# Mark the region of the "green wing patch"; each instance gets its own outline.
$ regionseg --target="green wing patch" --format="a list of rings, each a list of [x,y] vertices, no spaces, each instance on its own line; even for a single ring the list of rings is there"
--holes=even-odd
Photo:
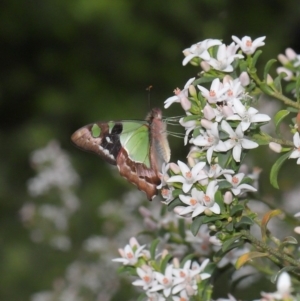
[[[120,136],[120,141],[123,148],[127,151],[128,155],[132,161],[141,163],[145,164],[149,168],[151,168],[150,161],[150,148],[149,131],[149,127],[146,123],[136,122],[123,122],[123,130]]]

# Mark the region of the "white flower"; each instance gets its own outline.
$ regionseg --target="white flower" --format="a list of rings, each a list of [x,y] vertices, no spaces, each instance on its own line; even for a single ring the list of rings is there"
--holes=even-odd
[[[189,79],[185,86],[183,90],[178,89],[178,88],[174,90],[175,96],[169,97],[164,103],[164,108],[166,108],[171,107],[169,106],[175,102],[180,103],[181,103],[182,106],[184,110],[189,110],[191,106],[191,104],[188,98],[188,91],[189,87],[192,83],[194,81],[195,77],[190,79]]]
[[[195,57],[198,57],[204,60],[208,60],[210,59],[210,55],[208,51],[207,50],[211,47],[222,44],[220,40],[212,39],[207,39],[205,40],[192,45],[191,47],[184,50],[183,52],[186,57],[184,59],[182,63],[184,65],[185,65],[191,60]]]
[[[134,237],[130,239],[130,244],[127,244],[124,249],[121,249],[121,248],[118,250],[122,258],[118,258],[111,260],[117,262],[122,262],[124,266],[125,265],[135,265],[137,262],[139,257],[143,256],[142,250],[144,249],[146,245],[140,246],[135,238]]]
[[[298,158],[297,163],[298,164],[300,164],[300,137],[298,132],[296,132],[293,137],[293,141],[295,146],[295,148],[289,157],[290,158],[294,158],[294,159]]]
[[[220,165],[216,164],[212,164],[214,165],[210,165],[210,169],[207,173],[209,178],[212,179],[216,179],[222,175],[227,174],[234,174],[234,171],[230,169],[222,169]]]
[[[262,292],[261,295],[267,300],[275,300],[273,299],[282,300],[295,300],[291,294],[291,281],[290,277],[288,273],[284,271],[279,275],[277,283],[277,291],[273,293],[268,293]]]
[[[215,78],[212,82],[210,89],[211,90],[207,90],[206,88],[199,85],[198,86],[199,90],[200,90],[203,97],[206,98],[209,103],[213,103],[220,102],[226,99],[225,93],[227,92],[228,88],[229,87],[223,87],[225,86],[221,83],[219,78]]]
[[[246,108],[241,102],[239,99],[233,99],[232,103],[233,101],[234,108],[237,114],[235,114],[226,118],[228,120],[241,120],[241,127],[243,131],[245,131],[250,127],[251,123],[265,122],[270,120],[271,119],[268,115],[264,114],[258,114],[258,110],[254,109],[256,108],[251,107],[247,109]]]
[[[160,174],[161,184],[157,186],[157,189],[161,189],[163,186],[167,185],[167,181],[169,178],[168,172],[169,168],[169,163],[165,163],[165,161],[162,165],[162,173]]]
[[[180,168],[182,175],[176,175],[171,177],[167,182],[169,183],[174,182],[178,182],[183,183],[182,190],[186,193],[189,191],[194,183],[203,178],[203,175],[199,175],[200,170],[204,169],[205,163],[206,162],[201,162],[197,163],[191,170],[184,162],[178,161],[178,164]]]
[[[166,299],[160,294],[156,292],[151,292],[147,291],[146,294],[148,298],[147,301],[165,301]]]
[[[265,44],[263,41],[265,40],[265,36],[261,37],[258,38],[253,41],[252,40],[249,36],[244,36],[241,41],[238,37],[235,36],[232,36],[233,41],[235,41],[239,46],[244,53],[248,55],[254,53],[258,47],[266,45]]]
[[[224,176],[229,183],[231,183],[232,187],[231,189],[232,193],[236,196],[240,195],[242,192],[251,191],[256,191],[258,190],[248,184],[240,184],[242,181],[245,175],[244,173],[239,173],[233,176],[229,174],[224,174]]]
[[[216,243],[218,246],[222,245],[219,240],[215,236],[211,236],[210,234],[210,230],[207,225],[208,224],[203,224],[200,228],[195,237],[190,230],[186,230],[185,234],[186,234],[185,238],[186,242],[187,242],[191,243],[193,248],[196,252],[200,252],[201,255],[207,255],[211,254],[212,250],[216,251],[220,248],[216,247]]]
[[[226,255],[222,257],[222,259],[218,262],[217,266],[220,268],[222,268],[226,266],[227,264],[231,264],[234,265],[239,257],[248,252],[249,252],[249,249],[245,247],[238,249],[237,248],[233,249],[227,253],[226,254]]]
[[[212,58],[207,62],[216,70],[217,70],[225,72],[231,72],[233,71],[232,62],[237,58],[243,58],[243,55],[239,54],[235,54],[237,49],[238,49],[238,45],[235,45],[235,43],[231,43],[228,47],[224,44],[220,45],[217,54],[217,59],[213,58]]]
[[[274,151],[274,152],[279,153],[282,151],[282,146],[279,144],[274,142],[270,142],[269,144],[269,148]]]
[[[159,272],[154,272],[155,276],[156,279],[158,283],[151,289],[150,288],[150,292],[155,292],[161,290],[163,290],[163,293],[165,297],[168,297],[171,293],[171,292],[173,281],[172,273],[173,269],[173,265],[171,264],[166,267],[165,274],[163,274]]]
[[[286,81],[290,81],[293,77],[293,75],[294,75],[292,71],[284,67],[278,67],[276,70],[276,71],[278,74],[282,73],[286,73],[286,76],[282,78]]]
[[[203,261],[203,262],[200,267],[198,264],[194,265],[190,269],[191,264],[191,260],[189,260],[185,263],[183,268],[177,269],[173,269],[173,274],[175,277],[173,284],[174,282],[174,287],[172,291],[173,294],[177,294],[179,292],[183,290],[185,290],[188,296],[196,295],[197,291],[197,283],[196,276],[201,278],[199,279],[202,280],[209,278],[211,275],[207,273],[201,273],[205,268],[209,261],[209,259],[207,259]]]
[[[243,133],[241,125],[238,126],[234,132],[233,130],[229,124],[224,120],[223,120],[221,124],[222,129],[229,134],[230,139],[224,142],[227,147],[228,150],[232,148],[233,148],[233,152],[232,152],[234,160],[237,162],[240,162],[240,158],[242,150],[242,148],[247,149],[252,149],[258,147],[257,143],[250,140],[244,138],[244,133]]]
[[[218,190],[217,181],[211,181],[208,185],[206,189],[206,192],[200,191],[195,188],[192,189],[191,196],[183,195],[179,195],[180,200],[188,206],[183,208],[180,212],[180,215],[184,215],[188,214],[192,212],[192,217],[194,217],[202,213],[207,209],[211,211],[216,214],[220,214],[220,208],[218,204],[214,202],[214,197],[217,190]]]
[[[245,89],[243,87],[239,78],[237,78],[233,80],[232,79],[226,80],[225,81],[226,77],[224,77],[223,81],[224,87],[228,87],[226,94],[227,97],[226,100],[231,100],[239,97],[243,94]]]
[[[222,119],[233,115],[234,113],[232,106],[233,105],[229,102],[226,103],[228,104],[224,104],[219,106],[217,105],[215,109],[214,107],[214,111],[216,116],[215,121],[217,122],[221,122]]]
[[[188,206],[182,208],[182,210],[178,213],[181,215],[186,215],[192,213],[192,217],[194,217],[202,213],[205,209],[206,208],[202,205],[203,201],[202,203],[204,192],[202,191],[200,191],[195,188],[193,188],[191,192],[191,196],[183,195],[179,195],[180,200]]]
[[[171,188],[162,188],[161,193],[161,194],[164,199],[161,203],[168,204],[175,199],[174,198],[174,197],[172,193],[174,189],[174,187],[169,187]]]
[[[198,124],[196,120],[194,120],[184,121],[184,118],[181,118],[179,121],[180,124],[184,127],[185,127],[186,133],[184,139],[184,145],[188,144],[187,143],[190,132],[194,130],[197,125]]]
[[[189,301],[190,299],[190,297],[188,296],[186,291],[184,290],[182,290],[179,295],[180,296],[172,296],[173,300],[174,301]]]
[[[137,273],[141,279],[132,282],[133,285],[138,286],[143,286],[144,291],[145,290],[149,290],[151,287],[156,285],[157,284],[154,280],[154,273],[151,267],[147,265],[143,265],[140,269],[140,267],[137,268]]]
[[[217,151],[227,151],[227,149],[224,143],[219,137],[218,127],[218,123],[216,122],[212,124],[211,129],[206,131],[205,135],[200,135],[190,141],[195,145],[197,146],[201,146],[207,149],[207,159],[208,163],[212,163],[211,162],[213,151],[219,152]]]

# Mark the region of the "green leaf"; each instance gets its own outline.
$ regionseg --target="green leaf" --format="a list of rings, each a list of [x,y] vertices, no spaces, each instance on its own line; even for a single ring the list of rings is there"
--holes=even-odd
[[[217,190],[214,197],[215,201],[220,207],[221,212],[224,212],[225,210],[224,201],[223,196],[220,190]]]
[[[289,245],[294,244],[292,245],[297,245],[298,243],[297,239],[291,236],[286,236],[288,237],[285,237],[283,241],[280,245],[278,250],[281,252],[284,252],[284,248]]]
[[[158,245],[160,241],[159,239],[154,239],[156,240],[152,241],[150,248],[150,252],[151,258],[152,259],[154,260],[156,255],[156,251],[157,245]]]
[[[232,221],[231,223],[227,224],[226,227],[225,227],[228,232],[232,232],[234,228],[233,225]]]
[[[273,187],[279,189],[279,186],[277,180],[279,171],[284,162],[286,161],[292,152],[291,150],[290,152],[286,153],[279,158],[274,164],[271,169],[270,176],[270,182]]]
[[[265,257],[269,255],[268,253],[255,252],[255,251],[253,252],[249,252],[242,255],[238,258],[235,264],[235,268],[238,269],[242,267],[244,265],[249,261],[255,259],[253,258]]]
[[[252,219],[246,216],[242,216],[241,220],[235,224],[235,228],[243,228],[245,226],[249,226],[253,224],[254,223]]]
[[[272,65],[276,62],[278,61],[276,59],[272,59],[268,61],[264,69],[264,80],[267,81],[267,76],[269,73],[269,71]]]
[[[240,246],[240,245],[244,244],[244,241],[239,239],[241,235],[239,235],[234,237],[233,237],[227,240],[223,243],[222,248],[221,250],[225,253],[226,253],[231,250],[235,248]]]
[[[277,274],[272,275],[271,279],[270,279],[272,283],[276,283],[278,277],[281,273],[285,271],[286,272],[292,271],[297,269],[297,267],[295,266],[287,266],[283,268],[276,273]]]
[[[295,88],[296,92],[296,98],[299,103],[300,95],[300,77],[298,76],[297,75],[296,86],[296,90]]]
[[[227,182],[229,181],[224,180],[219,182],[218,183],[218,189],[220,190],[224,189],[228,189],[232,187],[231,183]]]
[[[282,110],[278,112],[277,112],[274,117],[274,120],[276,132],[278,135],[279,131],[279,126],[280,124],[286,116],[288,116],[290,112],[287,110]]]
[[[186,233],[185,229],[186,231],[185,220],[183,219],[178,219],[178,229],[180,236],[184,239],[185,239]]]
[[[175,199],[168,204],[168,209],[169,213],[171,210],[172,212],[174,208],[178,206],[182,206],[183,204],[179,198],[177,198]]]
[[[252,136],[252,140],[260,145],[268,145],[270,143],[270,139],[271,137],[265,133],[264,132],[260,132],[260,133],[255,134]]]
[[[282,87],[281,82],[283,78],[287,76],[288,75],[284,72],[281,72],[274,80],[274,85],[277,91],[277,92],[282,93]]]
[[[202,224],[203,224],[203,220],[204,216],[199,216],[197,217],[193,220],[193,221],[191,225],[191,231],[194,236],[196,236]]]
[[[167,254],[163,259],[161,262],[160,267],[162,273],[164,273],[166,268],[169,261],[171,260],[172,256],[171,254]]]
[[[244,206],[240,204],[233,206],[230,211],[230,215],[231,217],[235,215],[239,215],[243,212],[244,208]]]
[[[211,75],[207,75],[206,73],[206,75],[197,79],[193,82],[193,85],[196,85],[194,86],[205,83],[209,83],[213,81],[215,78],[215,76]]]
[[[228,152],[218,152],[217,154],[218,160],[218,164],[224,169],[226,168],[231,157],[231,151],[226,151]]]
[[[190,254],[186,256],[181,260],[180,265],[181,269],[188,260],[192,260],[195,256],[194,254]]]
[[[261,50],[257,50],[254,55],[252,59],[252,60],[251,68],[254,68],[260,55],[262,54],[262,51]]]
[[[274,217],[281,214],[282,212],[281,210],[277,209],[275,210],[269,211],[265,214],[264,215],[261,222],[261,232],[263,241],[265,241],[267,236],[267,225],[270,220]]]
[[[137,300],[138,301],[142,301],[146,299],[147,298],[148,298],[146,294],[147,293],[144,293],[140,294]]]

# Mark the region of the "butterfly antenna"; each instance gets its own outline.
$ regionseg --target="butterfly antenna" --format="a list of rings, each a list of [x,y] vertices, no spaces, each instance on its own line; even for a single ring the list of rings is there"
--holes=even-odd
[[[180,125],[179,122],[179,120],[183,117],[185,116],[175,116],[173,117],[168,117],[164,118],[164,122],[168,123],[167,124],[176,126]]]
[[[151,85],[149,85],[146,89],[147,92],[148,90],[148,105],[150,110],[151,106],[151,96],[150,98],[151,94],[150,96],[151,92],[151,90],[153,86]]]

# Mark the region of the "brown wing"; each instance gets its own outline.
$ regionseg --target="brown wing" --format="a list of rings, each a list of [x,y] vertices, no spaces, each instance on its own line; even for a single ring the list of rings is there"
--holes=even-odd
[[[101,130],[99,137],[92,137],[92,128],[94,124],[90,124],[77,130],[71,137],[72,142],[79,148],[85,151],[91,152],[96,154],[100,156],[109,163],[115,165],[117,164],[116,161],[117,156],[121,148],[121,145],[119,139],[119,134],[122,130],[122,124],[117,122],[110,133],[108,123],[97,123]]]
[[[157,194],[157,187],[160,183],[160,179],[157,173],[152,169],[147,168],[144,164],[135,162],[130,159],[125,149],[121,148],[119,154],[116,159],[120,174],[124,177],[130,182],[136,185],[138,189],[145,192],[149,200],[152,200]]]

